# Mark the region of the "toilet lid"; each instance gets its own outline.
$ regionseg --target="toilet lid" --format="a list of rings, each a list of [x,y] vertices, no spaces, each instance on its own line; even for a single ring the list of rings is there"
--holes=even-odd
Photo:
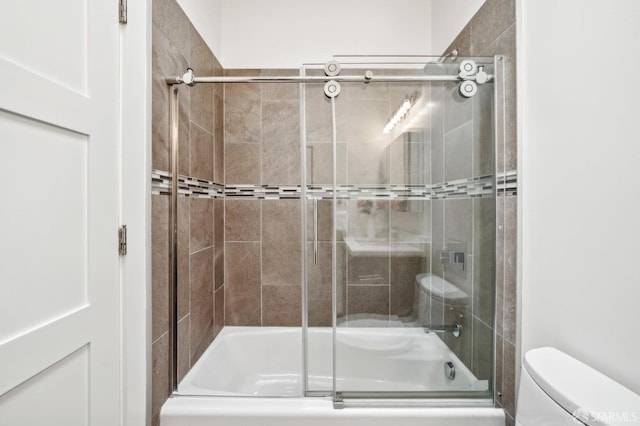
[[[466,303],[468,299],[468,295],[463,291],[453,284],[439,276],[428,273],[424,273],[416,276],[416,282],[418,282],[422,290],[431,295],[441,299],[446,302],[457,304],[461,304]]]
[[[640,396],[594,369],[562,352],[549,346],[528,351],[524,358],[524,367],[536,384],[556,402],[567,411],[584,423],[590,426],[620,426],[640,423]]]

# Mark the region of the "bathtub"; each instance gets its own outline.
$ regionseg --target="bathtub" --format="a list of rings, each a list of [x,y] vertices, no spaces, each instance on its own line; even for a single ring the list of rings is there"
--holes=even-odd
[[[374,408],[370,404],[334,410],[331,397],[304,397],[302,350],[302,329],[294,327],[225,327],[180,383],[176,394],[165,403],[161,411],[161,426],[203,426],[212,424],[224,426],[328,425],[372,426],[392,424],[396,426],[459,426],[471,424],[478,426],[504,426],[504,411],[488,406],[488,401],[458,400],[431,401],[432,406],[425,406],[424,401],[406,400],[406,407],[389,406],[390,400],[379,400]],[[339,328],[336,339],[337,357],[337,389],[348,391],[409,392],[487,390],[488,382],[477,379],[434,333],[425,333],[421,328]],[[310,390],[329,393],[332,388],[332,347],[333,337],[331,328],[308,328],[308,386]],[[452,362],[457,372],[452,381],[444,373],[444,362]]]

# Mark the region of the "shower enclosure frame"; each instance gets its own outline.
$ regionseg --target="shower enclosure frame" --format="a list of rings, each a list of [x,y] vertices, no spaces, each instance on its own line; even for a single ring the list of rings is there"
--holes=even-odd
[[[183,76],[165,78],[169,93],[170,169],[171,187],[169,209],[169,346],[169,379],[170,393],[174,394],[178,387],[177,357],[178,351],[178,341],[177,288],[178,284],[177,251],[177,220],[179,187],[178,170],[178,129],[179,125],[178,86],[215,83],[300,83],[301,87],[306,83],[340,82],[355,83],[400,82],[455,82],[476,81],[476,75],[457,75],[391,76],[366,74],[362,76],[245,76],[241,77],[219,76],[197,77],[189,67]],[[504,175],[504,170],[497,171],[497,155],[501,150],[496,148],[505,144],[504,65],[504,56],[494,56],[494,70],[489,80],[494,84],[493,94],[494,166],[492,177],[493,196],[496,202],[498,197],[497,174]],[[391,394],[384,392],[380,393],[380,398],[371,397],[377,392],[348,392],[348,398],[367,400],[367,402],[350,402],[350,406],[370,406],[371,401],[380,406],[432,406],[434,401],[424,397],[424,393],[398,391]],[[303,368],[304,396],[333,396],[335,409],[344,407],[341,392],[336,391],[335,370],[333,376],[333,392],[308,391],[307,350],[307,255],[302,255],[302,290]],[[302,206],[302,254],[306,253],[307,235],[307,202],[306,178],[303,175],[303,182],[300,186]],[[437,391],[438,397],[447,399],[446,405],[478,405],[472,399],[466,396],[462,399],[459,392],[448,393]],[[495,332],[497,322],[494,299],[493,320],[493,338],[492,389],[495,384],[496,370]],[[305,136],[304,118],[301,127],[301,173],[306,173]],[[335,210],[336,178],[336,157],[334,136],[333,151],[333,209]],[[333,293],[333,324],[335,341],[335,287]],[[333,212],[333,245],[335,245],[335,211]],[[331,276],[335,279],[335,249]],[[301,91],[301,112],[304,108],[304,91]],[[332,113],[335,134],[335,109]],[[442,406],[442,401],[438,400],[436,405]],[[496,237],[499,231],[496,227],[495,231]],[[335,358],[335,345],[333,352]]]

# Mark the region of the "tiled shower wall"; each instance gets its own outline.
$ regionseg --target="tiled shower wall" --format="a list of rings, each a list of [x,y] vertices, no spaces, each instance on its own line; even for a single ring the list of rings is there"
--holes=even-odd
[[[289,199],[255,199],[239,195],[247,186],[256,187],[263,185],[296,188],[301,182],[300,149],[300,96],[298,84],[227,84],[225,88],[225,180],[227,185],[225,207],[226,286],[225,325],[262,325],[301,326],[301,208],[298,194]],[[406,316],[412,313],[415,275],[428,269],[426,257],[354,257],[348,254],[342,237],[348,232],[353,235],[357,226],[356,219],[376,220],[376,237],[400,243],[400,238],[391,236],[392,223],[404,223],[408,215],[396,211],[388,200],[377,200],[370,215],[360,215],[356,200],[339,202],[338,209],[349,219],[338,227],[338,313],[342,320],[357,319],[359,314],[377,315],[386,319],[389,315]],[[405,95],[406,88],[384,84],[368,87],[358,84],[343,84],[343,90],[337,103],[338,184],[389,184],[389,139],[380,132],[389,115]],[[311,262],[312,202],[308,201],[309,326],[331,326],[331,200],[318,200],[318,265]],[[330,104],[320,85],[306,85],[306,114],[308,181],[314,185],[331,185],[332,124]],[[226,70],[227,75],[299,74],[297,70]]]
[[[507,425],[513,425],[515,414],[515,381],[516,371],[520,369],[520,364],[516,357],[516,307],[517,205],[515,191],[511,191],[498,198],[497,209],[497,235],[496,248],[497,252],[496,273],[496,325],[497,329],[496,354],[497,366],[495,391],[497,404],[505,409],[507,416]],[[495,147],[497,154],[497,173],[515,172],[517,168],[516,109],[516,21],[514,0],[487,0],[446,51],[446,53],[457,48],[461,56],[482,56],[505,55],[505,143]]]
[[[301,326],[301,212],[299,199],[241,199],[228,194],[225,203],[225,241],[226,259],[225,324],[249,326]],[[298,84],[234,84],[225,84],[225,182],[232,187],[247,185],[288,185],[294,187],[300,184],[300,101]],[[297,75],[297,71],[277,70],[225,70],[226,76],[282,74]]]
[[[213,197],[200,198],[195,194],[180,194],[178,203],[178,375],[180,380],[223,326],[224,316],[224,200]],[[152,55],[152,166],[155,174],[169,171],[169,89],[164,81],[164,77],[181,75],[189,65],[199,75],[222,75],[222,68],[175,0],[153,0]],[[219,85],[201,85],[191,88],[179,86],[179,174],[184,177],[223,184],[224,172],[223,118],[223,88]],[[169,299],[169,207],[170,197],[166,191],[154,191],[152,199],[152,425],[158,424],[160,407],[169,395]]]
[[[205,84],[190,89],[180,88],[180,174],[228,186],[226,199],[179,197],[179,233],[179,375],[183,375],[225,323],[227,325],[301,325],[300,244],[300,200],[243,199],[229,194],[229,187],[248,185],[297,185],[300,181],[300,101],[298,84],[229,84],[224,88]],[[222,73],[222,69],[174,0],[154,0],[153,31],[154,62],[153,113],[153,169],[168,170],[168,91],[161,77],[179,74],[190,64],[200,75]],[[338,269],[351,271],[339,277],[339,310],[342,315],[359,312],[406,315],[413,301],[413,279],[418,272],[429,271],[429,258],[390,259],[387,269],[378,271],[382,282],[359,282],[357,270],[370,271],[368,260],[348,257],[343,243],[339,245]],[[498,204],[498,285],[497,400],[514,416],[515,318],[515,197],[500,197]],[[503,54],[507,56],[508,73],[507,108],[507,144],[498,147],[499,171],[515,170],[515,115],[514,76],[509,67],[515,59],[515,16],[513,2],[489,0],[451,46],[459,49],[461,56]],[[389,103],[389,88],[371,87],[362,92],[345,90],[338,105],[338,123],[339,183],[356,183],[360,176],[379,184],[380,171],[376,165],[380,154],[352,137],[366,134],[365,118],[379,115],[383,122],[397,105]],[[156,423],[160,406],[168,395],[167,275],[168,196],[153,195],[153,418]],[[330,201],[319,201],[320,263],[310,267],[309,325],[329,325],[331,308],[330,275]],[[307,130],[310,180],[321,184],[331,176],[321,167],[330,161],[331,123],[328,104],[321,90],[308,92]],[[488,199],[424,201],[423,211],[434,211],[434,239],[469,238],[443,225],[438,232],[438,216],[458,217],[471,209],[479,213],[471,227],[475,227],[475,242],[491,237],[493,233],[481,228],[483,214],[488,214]],[[491,322],[486,310],[490,301],[473,299],[474,314],[465,313],[472,322],[475,342],[490,340]],[[380,209],[387,212],[385,234],[392,237],[394,220],[403,225],[409,215],[382,205]],[[297,70],[227,70],[225,75],[297,74]],[[442,130],[442,143],[456,141],[456,134],[467,130],[462,122]],[[468,365],[481,365],[480,352],[473,353],[469,346],[454,349],[467,355]],[[471,274],[478,283],[488,269],[475,258]],[[454,178],[448,174],[443,170],[433,170],[433,183]],[[462,287],[470,284],[449,276]],[[355,201],[345,210],[358,210]],[[446,95],[433,91],[433,97]],[[488,373],[475,370],[480,377]]]
[[[448,333],[442,336],[445,342],[479,379],[486,380],[491,378],[492,357],[494,288],[494,251],[495,231],[494,208],[495,198],[487,197],[446,198],[432,201],[432,272],[454,284],[468,296],[468,302],[463,304],[431,299],[431,323],[436,324],[461,323],[463,330],[458,338]],[[464,98],[459,93],[457,84],[434,85],[431,91],[432,102],[434,106],[431,110],[431,179],[436,183],[488,176],[493,175],[492,146],[493,137],[492,124],[493,87],[489,85],[480,86],[477,94],[471,98]],[[464,264],[442,264],[440,254],[448,250],[465,252]]]

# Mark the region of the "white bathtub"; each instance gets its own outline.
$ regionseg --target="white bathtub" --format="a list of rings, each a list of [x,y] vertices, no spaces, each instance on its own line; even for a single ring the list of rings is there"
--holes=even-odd
[[[247,425],[331,425],[372,426],[393,424],[397,426],[459,426],[471,424],[478,426],[504,426],[504,415],[501,410],[489,407],[481,402],[471,406],[467,400],[449,401],[449,405],[467,405],[463,407],[384,407],[382,400],[378,407],[334,409],[331,398],[317,397],[303,397],[302,329],[291,327],[225,327],[180,384],[177,395],[166,401],[161,412],[161,426],[203,426],[211,424],[226,426]],[[448,391],[487,390],[487,382],[476,379],[473,375],[435,334],[415,328],[339,328],[337,338],[337,386],[340,391]],[[309,390],[330,391],[332,387],[332,330],[328,328],[309,328]],[[455,380],[446,379],[444,372],[444,362],[452,362],[457,370]]]

